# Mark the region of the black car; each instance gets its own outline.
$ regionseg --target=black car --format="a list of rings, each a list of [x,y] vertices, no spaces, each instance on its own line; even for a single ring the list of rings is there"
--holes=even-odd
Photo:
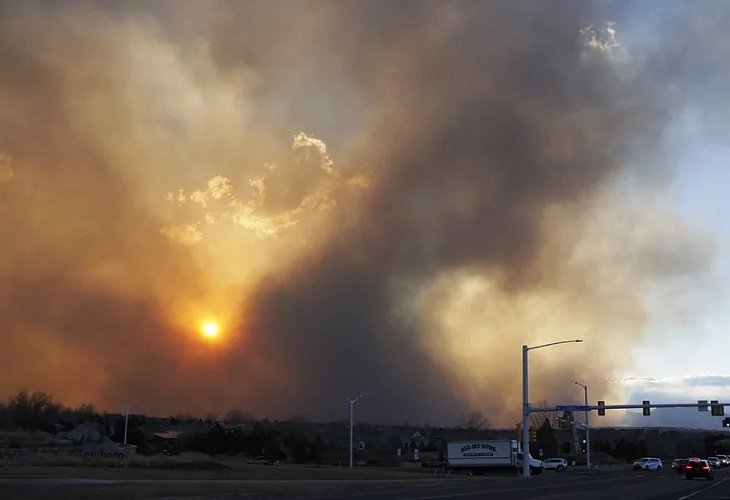
[[[686,470],[686,466],[689,462],[690,460],[686,458],[680,458],[678,459],[674,459],[671,464],[671,468],[677,473],[680,474],[685,472]]]
[[[685,467],[686,475],[686,479],[691,480],[696,477],[700,477],[709,480],[713,480],[714,478],[712,473],[712,469],[709,464],[706,460],[696,460],[694,461],[690,461]]]

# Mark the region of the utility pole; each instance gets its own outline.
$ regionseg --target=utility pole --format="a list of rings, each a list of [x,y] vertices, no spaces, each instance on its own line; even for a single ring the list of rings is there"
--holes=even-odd
[[[350,404],[350,437],[349,460],[349,467],[352,468],[353,466],[353,437],[354,415],[354,403],[362,397],[362,393],[353,399],[348,398],[344,393],[343,396]]]

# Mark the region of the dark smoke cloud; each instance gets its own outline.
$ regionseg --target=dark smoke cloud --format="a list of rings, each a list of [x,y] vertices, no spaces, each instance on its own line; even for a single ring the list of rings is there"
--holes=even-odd
[[[86,3],[77,8],[33,3],[3,9],[0,24],[0,119],[0,154],[12,157],[13,177],[0,185],[0,226],[7,248],[0,256],[0,328],[6,337],[0,360],[6,366],[25,360],[0,386],[5,393],[38,385],[72,402],[91,400],[109,408],[127,403],[157,413],[221,411],[237,405],[259,416],[329,418],[346,413],[341,393],[366,395],[357,411],[370,420],[452,422],[471,409],[480,409],[497,423],[511,424],[518,414],[520,345],[562,338],[579,323],[586,341],[582,350],[557,351],[535,359],[537,397],[573,399],[574,379],[587,381],[596,397],[609,393],[608,378],[626,364],[626,347],[639,336],[644,317],[640,297],[642,284],[658,275],[698,271],[684,266],[697,258],[673,254],[660,269],[645,263],[657,243],[644,244],[641,259],[615,262],[614,242],[594,227],[613,228],[601,216],[624,204],[610,193],[628,165],[653,179],[653,170],[630,162],[658,145],[663,128],[696,91],[693,73],[669,47],[683,43],[695,48],[704,30],[692,26],[641,55],[623,53],[601,26],[606,21],[627,19],[627,6],[606,2],[303,2],[211,2],[204,13],[193,3]],[[183,187],[187,193],[216,175],[231,177],[234,188],[257,176],[268,159],[282,166],[269,177],[267,210],[294,210],[309,196],[332,195],[337,209],[296,213],[307,219],[263,243],[219,222],[184,247],[167,241],[159,231],[183,220],[173,205],[150,200]],[[332,176],[340,180],[368,178],[356,195],[311,165],[306,176],[289,148],[294,133],[314,129],[345,161]],[[192,304],[207,302],[230,305],[225,324],[233,334],[216,350],[205,350],[185,322],[195,317]],[[652,222],[640,213],[635,226],[653,243]],[[690,230],[677,232],[676,241],[694,240]],[[707,55],[705,72],[714,72],[716,58]],[[584,28],[597,25],[593,45]],[[687,243],[689,254],[705,251]]]

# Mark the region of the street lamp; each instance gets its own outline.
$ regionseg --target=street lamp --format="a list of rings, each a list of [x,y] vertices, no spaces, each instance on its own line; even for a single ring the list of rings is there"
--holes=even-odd
[[[574,343],[580,343],[583,339],[576,339],[570,340],[559,341],[531,347],[526,345],[522,345],[523,391],[523,418],[522,441],[522,475],[525,479],[530,477],[529,457],[529,436],[530,410],[528,384],[528,351],[548,347],[561,344]]]
[[[354,415],[354,403],[361,398],[362,398],[362,394],[358,395],[356,398],[352,399],[348,398],[344,393],[343,396],[350,404],[350,440],[349,463],[349,467],[352,468],[353,466],[353,427],[354,423],[353,419]]]
[[[124,439],[123,444],[125,445],[127,444],[128,424],[128,419],[130,406],[126,404],[125,409],[124,432]]]
[[[584,422],[586,435],[586,468],[590,469],[591,465],[590,454],[590,442],[589,419],[589,412],[587,409],[585,412],[585,418]],[[581,383],[577,381],[574,383],[584,389],[585,402],[585,406],[588,407],[588,400],[587,385]]]

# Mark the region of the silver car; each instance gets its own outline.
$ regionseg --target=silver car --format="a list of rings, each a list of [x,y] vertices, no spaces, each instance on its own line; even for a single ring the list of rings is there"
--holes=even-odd
[[[638,460],[633,463],[633,470],[648,470],[657,471],[662,469],[662,461],[658,458],[649,457],[645,457]]]
[[[568,469],[568,463],[566,459],[560,458],[551,458],[543,461],[543,465],[545,470],[553,470],[562,471]]]

